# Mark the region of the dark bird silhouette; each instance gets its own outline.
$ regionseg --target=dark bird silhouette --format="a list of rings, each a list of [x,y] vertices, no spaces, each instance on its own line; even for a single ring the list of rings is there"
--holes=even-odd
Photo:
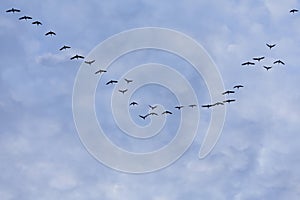
[[[274,64],[280,64],[285,65],[285,63],[284,62],[280,60],[277,60],[272,63]]]
[[[293,13],[298,12],[298,9],[292,9],[291,8],[290,13]]]
[[[154,112],[152,112],[147,115],[153,115],[158,116],[158,114]]]
[[[264,56],[260,57],[254,57],[253,60],[258,61],[259,61],[265,58]]]
[[[68,46],[65,45],[59,49],[60,51],[65,50],[70,48],[72,47]]]
[[[245,62],[241,64],[242,66],[249,65],[255,65],[255,63],[248,61],[249,62]]]
[[[148,114],[146,115],[142,116],[144,115],[139,115],[139,117],[140,117],[145,120],[145,119],[150,115]]]
[[[100,74],[107,72],[106,70],[101,69],[95,72],[95,74],[101,73]]]
[[[273,67],[269,66],[263,66],[263,69],[264,67],[267,71],[271,69]]]
[[[69,59],[72,59],[70,60],[77,59],[84,59],[84,56],[78,55],[77,54]]]
[[[167,110],[163,112],[162,115],[165,114],[173,114],[173,113]]]
[[[202,105],[201,107],[208,108],[212,107],[214,105],[208,104],[204,104],[206,105]]]
[[[35,21],[33,22],[31,23],[38,26],[43,24],[39,21]]]
[[[243,85],[236,85],[232,88],[237,89],[244,87]]]
[[[49,36],[48,35],[52,36],[56,35],[56,33],[52,31],[50,31],[46,33],[45,36]]]
[[[128,105],[133,106],[138,105],[138,103],[134,101],[132,102]]]
[[[191,104],[187,106],[190,107],[192,108],[198,106],[195,104]]]
[[[130,80],[125,78],[124,80],[128,83],[126,84],[128,84],[134,81],[132,80]]]
[[[269,43],[265,44],[270,48],[268,49],[271,49],[277,45],[275,44],[267,44]]]
[[[125,90],[117,90],[123,94],[129,90],[127,89],[123,89]]]
[[[115,80],[111,80],[107,82],[106,85],[113,84],[115,84],[119,82]]]
[[[235,93],[235,91],[229,90],[226,91],[221,94],[223,95],[227,94],[227,95]]]
[[[150,110],[155,110],[153,109],[157,108],[157,105],[154,106],[150,105],[148,106],[152,109]]]
[[[83,61],[87,64],[92,65],[95,61],[96,60],[92,60],[88,61]]]
[[[229,100],[224,100],[223,103],[229,103],[237,101],[234,99],[227,99]]]
[[[22,16],[24,17],[20,17],[19,20],[27,20],[25,21],[32,19],[32,17],[28,16]]]
[[[213,106],[224,105],[224,103],[222,102],[217,102],[213,104],[211,105]]]
[[[21,12],[21,10],[13,8],[10,9],[5,11],[8,13],[12,13],[10,12],[14,13],[17,12]]]
[[[176,109],[180,110],[185,106],[175,106]]]

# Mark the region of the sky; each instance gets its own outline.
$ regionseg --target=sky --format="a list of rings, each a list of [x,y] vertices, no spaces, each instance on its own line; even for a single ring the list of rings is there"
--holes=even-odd
[[[299,199],[300,193],[300,138],[299,133],[300,111],[300,92],[298,88],[300,70],[298,65],[300,52],[300,13],[288,13],[293,8],[300,9],[300,2],[296,0],[263,0],[227,1],[211,0],[163,1],[129,0],[125,1],[71,0],[60,1],[56,0],[3,0],[0,4],[0,54],[1,58],[0,71],[0,195],[2,200],[27,199],[62,199],[66,200],[97,199],[115,200],[120,199],[170,200],[179,199],[232,199],[236,200],[269,199]],[[237,84],[245,85],[231,97],[237,101],[227,106],[226,118],[220,139],[210,154],[203,159],[198,159],[198,152],[210,122],[211,110],[199,108],[200,115],[199,128],[196,138],[185,154],[170,166],[155,172],[143,174],[132,174],[119,172],[104,165],[94,158],[86,149],[80,139],[73,119],[72,104],[73,86],[83,60],[69,60],[74,54],[88,55],[97,45],[113,35],[130,29],[143,27],[159,27],[171,29],[184,33],[202,45],[216,65],[221,75],[226,89],[230,89]],[[187,78],[196,93],[199,105],[210,103],[210,98],[204,78],[196,74],[188,63],[175,55],[157,50],[141,50],[125,55],[110,65],[110,76],[104,77],[99,83],[95,96],[97,116],[103,127],[110,134],[106,136],[119,146],[129,151],[144,152],[152,151],[168,143],[172,138],[181,118],[177,113],[167,118],[165,126],[159,135],[151,141],[128,139],[117,126],[113,119],[110,103],[113,86],[107,87],[103,84],[111,78],[119,79],[134,66],[154,62],[171,66]],[[178,103],[173,93],[166,88],[156,84],[149,84],[137,90],[130,99],[143,103],[138,107],[130,109],[132,120],[141,126],[147,126],[149,119],[143,121],[136,115],[147,112],[147,105],[155,103],[164,104],[168,110]],[[35,27],[31,22],[17,20],[25,14],[43,22],[43,26]],[[241,63],[263,55],[266,58],[254,66],[242,67]],[[284,60],[285,66],[275,65],[267,72],[261,65],[270,65],[277,59]],[[12,7],[20,9],[21,13],[5,13]],[[55,31],[57,36],[47,37],[43,34],[51,30]],[[71,49],[62,52],[58,49],[64,45],[70,45]],[[275,47],[269,50],[265,43],[276,43]]]

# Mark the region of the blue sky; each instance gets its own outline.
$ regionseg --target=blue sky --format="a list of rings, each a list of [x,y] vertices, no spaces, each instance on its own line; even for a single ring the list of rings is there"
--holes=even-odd
[[[0,77],[0,171],[0,199],[106,199],[110,200],[121,199],[171,200],[178,199],[298,199],[300,195],[300,166],[299,151],[300,93],[298,87],[300,71],[299,67],[300,43],[300,17],[298,13],[290,14],[289,9],[300,8],[299,0],[238,1],[234,0],[224,1],[211,0],[165,1],[161,2],[130,0],[126,1],[68,0],[63,1],[51,0],[40,1],[36,0],[5,0],[0,3],[1,12],[0,23],[1,58]],[[81,61],[69,61],[70,57],[77,53],[86,55],[98,44],[113,35],[130,28],[154,26],[173,29],[187,34],[202,44],[218,67],[226,88],[231,89],[234,84],[242,84],[246,86],[233,96],[238,100],[234,104],[227,106],[227,116],[221,138],[209,156],[202,160],[198,160],[198,152],[209,122],[210,110],[200,109],[201,115],[199,132],[194,142],[185,154],[171,166],[157,172],[140,175],[135,175],[117,172],[101,164],[88,153],[79,139],[73,119],[72,108],[72,96],[73,86]],[[171,65],[176,69],[186,66],[182,74],[188,77],[197,93],[201,105],[209,102],[209,95],[203,79],[195,75],[187,63],[174,56],[163,52],[150,50],[145,52],[136,52],[122,58],[111,67],[113,76],[117,78],[133,66],[149,62],[157,62]],[[111,119],[111,112],[108,107],[110,95],[106,95],[104,99],[96,96],[99,106],[97,112],[106,129],[115,134],[107,136],[121,146],[130,150],[148,151],[164,144],[172,138],[168,131],[152,142],[124,141],[122,135]],[[142,88],[132,97],[148,104],[154,102],[170,105],[176,104],[176,100],[167,89],[155,85]],[[275,66],[268,72],[259,66],[243,68],[240,64],[257,56],[265,56],[262,66],[280,58],[285,62],[285,66]],[[22,15],[28,15],[44,24],[36,28],[29,22],[17,20]],[[134,120],[141,125],[146,125],[135,116],[140,112],[146,112],[145,106],[131,111]],[[175,114],[172,121],[166,124],[165,130],[171,130],[178,124],[179,117]],[[111,89],[100,85],[96,93],[111,94]],[[13,7],[21,9],[22,13],[9,14],[4,11]],[[56,31],[57,36],[50,38],[43,35],[50,30]],[[62,45],[71,45],[71,49],[64,52],[57,51]],[[277,43],[276,47],[270,51],[265,43]],[[165,100],[159,97],[166,96]]]

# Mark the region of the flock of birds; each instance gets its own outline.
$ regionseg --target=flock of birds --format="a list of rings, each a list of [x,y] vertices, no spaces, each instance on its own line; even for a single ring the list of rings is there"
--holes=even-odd
[[[227,103],[231,103],[236,101],[236,99],[229,98],[224,100],[225,101],[216,102],[208,104],[201,105],[202,108],[209,108],[217,106],[221,106]],[[256,65],[261,62],[261,60],[265,59],[265,56],[258,57],[253,57],[251,61],[247,61],[240,64],[243,66],[252,66]],[[156,116],[160,115],[154,110],[157,108],[157,105],[148,105],[150,110],[147,114],[143,115],[139,115],[140,118],[145,120],[148,116]],[[231,95],[235,93],[241,88],[245,87],[241,84],[233,86],[233,90],[228,90],[223,92],[222,95],[227,96]],[[282,60],[278,59],[273,62],[273,64],[261,66],[268,71],[273,68],[273,65],[286,65]],[[195,104],[191,104],[189,105],[178,105],[173,107],[179,111],[186,107],[193,108],[198,106]],[[22,11],[16,8],[12,8],[5,11],[8,13],[19,13]],[[84,59],[85,57],[81,55],[77,54],[70,58],[70,60],[79,59]],[[20,16],[19,20],[26,20],[24,21],[32,20],[32,17],[25,15],[21,17]],[[111,80],[107,82],[106,81],[106,85],[113,85],[118,83],[118,80]],[[174,113],[170,110],[166,110],[161,113],[161,115],[171,115]],[[56,36],[56,33],[53,31],[49,31],[45,33],[45,36]],[[64,45],[58,50],[62,51],[72,48],[70,46]],[[87,65],[91,65],[97,60],[83,60]],[[95,72],[95,74],[101,74],[108,72],[104,69],[100,69]],[[277,44],[270,44],[266,43],[266,45],[270,50],[274,48]],[[139,102],[133,101],[129,105],[129,107],[135,106],[139,106]],[[39,26],[43,23],[37,20],[32,22],[33,25]],[[117,90],[124,95],[128,90],[128,88],[124,89]],[[129,84],[135,81],[130,79],[125,78],[126,83]],[[293,14],[299,11],[297,9],[291,9],[289,12]]]

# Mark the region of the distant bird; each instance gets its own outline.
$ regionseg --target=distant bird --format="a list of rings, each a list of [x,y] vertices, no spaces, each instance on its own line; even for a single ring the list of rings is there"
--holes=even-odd
[[[271,69],[273,67],[269,66],[263,66],[263,69],[264,67],[267,71]]]
[[[211,105],[213,106],[224,105],[224,103],[222,102],[217,102],[213,104]]]
[[[237,101],[234,99],[227,99],[229,100],[224,100],[223,103],[229,103]]]
[[[152,112],[147,115],[154,115],[158,116],[158,114],[154,112]]]
[[[27,20],[25,21],[32,19],[32,17],[28,16],[22,16],[24,17],[20,17],[19,20]]]
[[[298,12],[298,9],[292,9],[291,8],[290,13],[293,13]]]
[[[249,65],[255,65],[255,63],[251,62],[247,61],[249,62],[245,62],[241,64],[242,66]]]
[[[124,80],[128,83],[126,84],[128,84],[134,81],[132,80],[130,80],[125,78]]]
[[[21,10],[13,8],[10,9],[5,11],[8,13],[12,13],[10,12],[14,13],[17,12],[21,12]]]
[[[59,49],[60,51],[65,50],[70,48],[72,47],[68,46],[65,45]]]
[[[69,59],[72,59],[70,60],[77,59],[84,59],[84,56],[78,55],[77,54]]]
[[[175,106],[176,109],[180,110],[185,106]]]
[[[84,61],[85,63],[90,65],[94,63],[95,61],[96,60],[91,60],[89,61]]]
[[[95,74],[101,73],[100,74],[107,72],[106,70],[101,69],[95,72]]]
[[[132,102],[128,105],[133,106],[138,105],[138,103],[134,101]]]
[[[284,62],[280,60],[277,60],[272,63],[274,64],[280,64],[285,65],[285,63]]]
[[[115,80],[111,80],[107,82],[106,85],[118,83],[119,82]]]
[[[227,94],[227,95],[235,93],[235,91],[229,90],[226,91],[221,94],[223,95]]]
[[[236,85],[232,88],[237,89],[244,87],[243,85]]]
[[[191,104],[187,106],[190,107],[192,108],[198,106],[195,104]]]
[[[144,115],[139,115],[139,117],[140,117],[145,120],[145,119],[150,115],[148,114],[146,115],[142,116]]]
[[[265,58],[264,56],[260,57],[254,57],[253,60],[258,61],[259,61]]]
[[[162,115],[165,114],[173,114],[173,113],[167,110],[163,112]]]
[[[129,90],[127,89],[123,89],[125,90],[117,90],[123,94]]]
[[[267,44],[269,43],[265,44],[270,48],[268,49],[271,49],[277,45],[275,44]]]
[[[45,36],[49,36],[48,35],[52,36],[56,35],[56,33],[52,31],[50,31],[46,33]]]
[[[35,21],[33,22],[31,23],[38,26],[43,24],[39,21]]]
[[[157,105],[153,106],[149,105],[149,108],[150,106],[151,110],[155,110],[153,109],[157,108]]]
[[[208,104],[204,104],[206,105],[202,105],[201,107],[208,108],[212,107],[214,105]]]

